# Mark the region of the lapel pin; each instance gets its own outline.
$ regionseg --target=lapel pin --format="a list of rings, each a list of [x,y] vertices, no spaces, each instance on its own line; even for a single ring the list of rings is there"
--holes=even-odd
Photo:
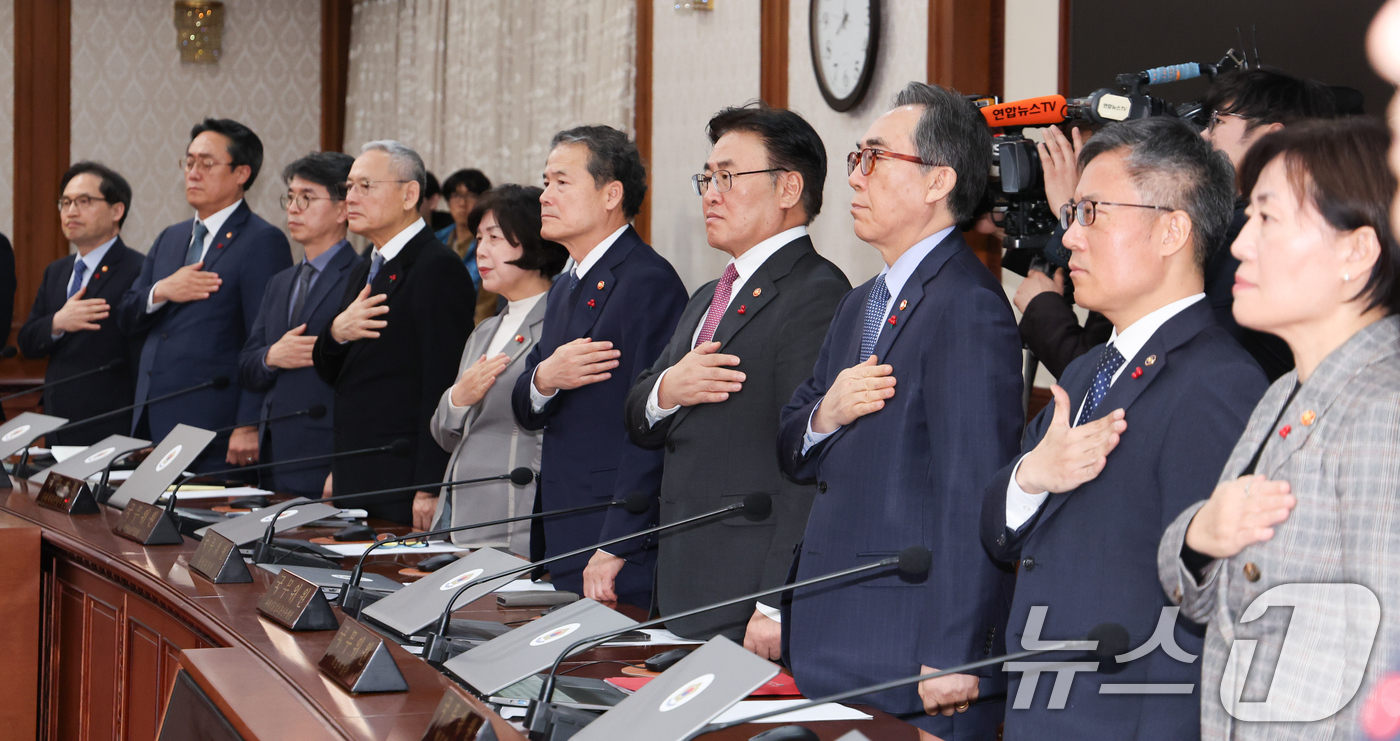
[[[222,249],[224,246],[224,244],[222,243],[217,243],[216,248],[217,249]]]
[[[515,342],[519,343],[523,343],[526,339],[521,335],[517,334],[514,339]]]
[[[233,238],[233,234],[231,231],[226,233],[226,239],[231,239]]]
[[[902,311],[906,309],[908,302],[907,300],[901,300],[901,302],[898,309]]]
[[[108,270],[108,266],[105,265],[101,267],[101,271],[103,272],[107,272]]]
[[[746,314],[746,307],[745,305],[741,305],[737,310],[737,314],[742,315]]]
[[[1304,426],[1309,426],[1313,424],[1316,418],[1316,413],[1312,410],[1306,410],[1301,417],[1301,421]]]
[[[605,286],[605,282],[600,280],[597,284],[597,290],[603,290]]]
[[[1155,355],[1150,355],[1145,359],[1144,364],[1148,366],[1154,365],[1158,357]]]
[[[586,305],[590,308],[594,308],[596,305],[596,303],[594,299],[589,299]]]
[[[388,279],[392,282],[396,280],[396,274],[391,274]]]
[[[893,325],[897,325],[897,317],[893,315],[891,315],[888,319],[889,324]]]
[[[755,288],[752,293],[753,297],[758,297],[762,294],[762,289],[760,288]]]
[[[1141,367],[1137,367],[1131,374],[1131,378],[1136,379],[1140,378],[1143,374],[1143,371]]]
[[[1291,432],[1291,425],[1285,425],[1280,429],[1279,434],[1282,438],[1286,438]]]

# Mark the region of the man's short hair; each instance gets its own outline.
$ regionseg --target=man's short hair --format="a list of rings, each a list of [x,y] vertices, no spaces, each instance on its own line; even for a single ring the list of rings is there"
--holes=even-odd
[[[60,195],[71,180],[81,174],[91,174],[100,178],[99,191],[110,206],[119,203],[124,206],[124,211],[119,220],[120,228],[130,213],[132,196],[132,188],[123,176],[101,163],[84,160],[74,164],[63,174],[60,184]]]
[[[992,164],[992,138],[984,118],[974,105],[955,90],[919,82],[910,82],[894,99],[894,107],[917,105],[925,107],[911,136],[919,157],[933,166],[951,167],[957,175],[956,183],[948,198],[948,207],[955,222],[962,223],[970,220],[983,197]]]
[[[231,119],[221,119],[207,118],[191,128],[190,141],[207,131],[223,135],[230,140],[228,151],[232,161],[230,167],[235,168],[246,164],[250,169],[249,177],[242,187],[245,192],[250,189],[260,171],[264,154],[262,142],[254,132],[243,124]]]
[[[639,211],[647,190],[646,171],[637,148],[622,131],[606,126],[592,125],[578,127],[558,132],[551,141],[551,151],[562,144],[581,144],[589,150],[588,170],[597,190],[611,182],[618,181],[623,187],[622,209],[628,221],[635,217]]]
[[[1233,168],[1226,154],[1215,149],[1190,126],[1179,119],[1170,117],[1152,117],[1109,124],[1088,140],[1079,155],[1078,168],[1081,174],[1089,163],[1100,155],[1123,152],[1127,172],[1144,205],[1155,205],[1183,211],[1191,218],[1193,252],[1197,267],[1203,269],[1214,250],[1220,248],[1233,215],[1235,193]]]
[[[523,269],[539,271],[547,279],[559,274],[570,256],[563,245],[541,237],[541,204],[539,199],[543,192],[539,187],[505,184],[485,192],[472,209],[471,220],[474,229],[487,212],[492,212],[505,238],[513,244],[518,244],[522,249],[521,257],[507,263]]]
[[[343,200],[345,196],[345,183],[348,182],[350,170],[355,158],[340,152],[313,152],[288,164],[282,173],[283,182],[289,185],[294,177],[299,177],[304,180],[324,187],[332,199]]]
[[[390,164],[398,178],[407,182],[417,182],[420,188],[419,197],[415,207],[421,206],[425,196],[427,171],[421,156],[414,150],[395,140],[375,140],[362,145],[361,152],[379,151],[384,152],[389,156]]]
[[[707,134],[712,145],[727,133],[742,132],[755,134],[761,139],[767,153],[767,168],[799,173],[803,180],[801,202],[808,225],[819,214],[822,205],[824,184],[827,170],[827,158],[824,144],[811,125],[797,113],[784,109],[771,107],[760,101],[753,101],[742,107],[728,107],[715,114],[707,125]],[[775,183],[780,173],[769,173]]]
[[[449,198],[455,194],[459,187],[464,187],[475,196],[479,196],[491,189],[491,182],[481,170],[471,168],[455,170],[442,184],[442,192],[445,197]]]
[[[1287,125],[1303,119],[1333,117],[1336,113],[1336,105],[1332,91],[1317,81],[1297,77],[1278,69],[1264,67],[1224,74],[1211,86],[1204,100],[1204,111],[1208,114],[1215,111],[1239,116],[1246,120],[1246,131],[1265,125],[1276,123]]]

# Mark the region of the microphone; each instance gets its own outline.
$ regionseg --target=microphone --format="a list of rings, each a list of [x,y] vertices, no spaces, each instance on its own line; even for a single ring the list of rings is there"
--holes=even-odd
[[[128,362],[124,359],[119,358],[100,367],[72,375],[12,394],[0,398],[0,402],[8,401],[26,395],[64,384],[71,381],[113,370],[119,370],[125,367]],[[7,358],[14,357],[15,351],[14,346],[7,346],[0,353],[0,358]]]
[[[220,390],[226,389],[231,385],[230,378],[221,375],[203,383],[183,389],[158,397],[72,422],[63,425],[50,431],[50,434],[63,431],[127,412],[152,404],[164,401],[197,391],[209,388]]]
[[[528,562],[522,567],[480,577],[464,584],[453,593],[439,619],[436,632],[427,635],[421,657],[427,661],[441,663],[446,659],[449,649],[447,634],[453,605],[461,594],[477,584],[504,576],[523,573],[545,565],[612,546],[625,541],[657,533],[666,530],[707,520],[713,520],[741,511],[750,521],[763,521],[771,514],[772,506],[771,496],[758,492],[747,495],[743,501],[711,512],[698,515],[671,523],[646,529],[586,547],[533,562]]]
[[[246,423],[231,425],[214,430],[215,434],[229,432],[244,427],[255,426],[290,419],[301,416],[306,416],[312,419],[323,419],[327,413],[326,406],[318,403],[302,410],[273,417],[263,418]]]
[[[1067,101],[1062,95],[1048,95],[986,106],[980,110],[989,127],[1005,127],[1046,126],[1060,123],[1066,120]]]
[[[0,359],[7,359],[15,357],[18,353],[17,347],[8,345],[0,349]]]
[[[173,496],[185,484],[195,478],[204,477],[214,477],[227,474],[265,469],[285,465],[317,462],[365,454],[386,453],[401,457],[411,452],[411,443],[403,439],[399,439],[388,445],[299,458],[225,469],[202,473],[194,473],[181,477],[169,494]],[[326,501],[335,497],[320,500]]]
[[[1051,652],[1066,651],[1085,651],[1099,661],[1106,661],[1127,652],[1129,648],[1129,634],[1124,626],[1114,623],[1102,623],[1088,632],[1087,639],[1095,644],[1091,649],[1082,648],[1082,641],[1061,641],[1046,646],[982,660],[926,674],[916,675],[839,693],[747,717],[743,719],[721,724],[709,724],[685,737],[684,741],[690,741],[701,736],[758,720],[823,704],[842,701],[866,694],[871,694],[953,674],[960,674],[1009,661],[1015,661]]]
[[[625,499],[608,502],[518,516],[491,521],[403,535],[377,541],[366,549],[353,569],[347,584],[342,589],[339,605],[344,613],[357,618],[363,607],[363,590],[359,589],[364,564],[370,552],[383,545],[473,529],[527,520],[564,515],[622,505],[630,514],[644,514],[650,507],[650,497],[635,491]],[[453,484],[470,482],[447,482]],[[513,474],[519,471],[528,469],[516,469]]]
[[[897,556],[792,583],[786,584],[650,620],[597,636],[580,639],[569,646],[556,658],[547,674],[538,697],[533,700],[527,716],[527,730],[531,732],[546,730],[550,723],[549,717],[553,712],[549,705],[560,665],[570,655],[596,646],[624,633],[662,625],[668,621],[686,618],[702,613],[849,576],[894,567],[904,576],[914,578],[925,576],[931,566],[933,554],[924,546],[911,546],[902,550]]]

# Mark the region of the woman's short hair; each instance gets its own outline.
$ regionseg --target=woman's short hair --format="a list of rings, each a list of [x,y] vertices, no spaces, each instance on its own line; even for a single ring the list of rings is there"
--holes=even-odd
[[[541,205],[539,199],[543,191],[537,187],[506,183],[486,191],[475,204],[471,216],[472,223],[478,224],[487,212],[492,212],[506,240],[523,248],[521,257],[507,263],[523,269],[539,271],[545,278],[553,277],[561,271],[569,256],[566,248],[560,244],[540,237]]]
[[[1400,312],[1400,251],[1390,221],[1390,209],[1398,183],[1386,160],[1391,137],[1385,125],[1367,117],[1302,122],[1262,137],[1247,153],[1239,168],[1243,194],[1251,193],[1265,166],[1282,156],[1294,194],[1312,204],[1332,228],[1345,233],[1367,225],[1374,230],[1381,245],[1377,263],[1358,298],[1366,302],[1366,310],[1384,306],[1389,314]]]

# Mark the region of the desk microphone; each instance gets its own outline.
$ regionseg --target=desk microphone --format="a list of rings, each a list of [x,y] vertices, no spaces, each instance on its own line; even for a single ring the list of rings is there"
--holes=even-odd
[[[719,518],[740,512],[750,521],[762,521],[768,518],[772,510],[772,499],[767,493],[758,492],[747,495],[743,502],[730,505],[711,512],[698,515],[671,523],[650,528],[562,554],[527,563],[522,567],[480,577],[463,585],[453,593],[439,619],[436,632],[427,634],[421,657],[430,662],[440,663],[446,660],[449,652],[449,640],[447,636],[453,605],[460,595],[473,586],[505,576],[524,573],[538,567],[601,549],[629,540],[682,526]]]
[[[218,434],[232,431],[244,427],[259,426],[270,423],[282,421],[302,416],[306,416],[312,419],[321,419],[325,417],[328,411],[325,405],[317,403],[305,409],[273,417],[263,418],[245,423],[226,426],[212,431]]]
[[[29,394],[37,392],[89,376],[113,370],[119,370],[126,366],[127,362],[125,359],[117,359],[100,367],[79,373],[60,379],[52,381],[12,394],[0,398],[0,402],[5,402]],[[7,346],[0,353],[0,358],[9,358],[15,355],[13,346]]]

